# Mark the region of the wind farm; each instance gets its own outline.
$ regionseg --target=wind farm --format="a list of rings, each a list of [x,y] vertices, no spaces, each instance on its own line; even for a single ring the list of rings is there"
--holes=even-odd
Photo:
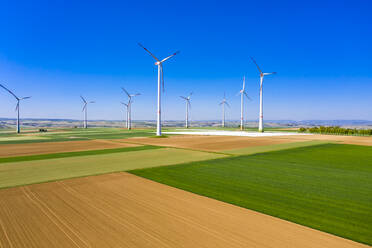
[[[68,1],[35,3],[31,5],[4,3],[0,23],[6,23],[0,45],[0,247],[19,248],[81,247],[176,248],[213,247],[300,248],[372,248],[372,150],[371,73],[370,46],[372,35],[369,29],[371,6],[362,1],[342,4],[307,2],[223,2],[190,4],[181,2],[125,2],[84,4]]]

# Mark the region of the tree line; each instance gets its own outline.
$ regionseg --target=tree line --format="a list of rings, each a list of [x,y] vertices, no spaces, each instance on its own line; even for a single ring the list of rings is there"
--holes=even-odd
[[[302,127],[299,130],[299,132],[306,133],[311,133],[328,134],[347,135],[354,135],[367,136],[372,135],[372,129],[359,129],[353,128],[355,129],[347,128],[342,128],[338,126],[321,126],[317,127],[312,127],[308,128]]]

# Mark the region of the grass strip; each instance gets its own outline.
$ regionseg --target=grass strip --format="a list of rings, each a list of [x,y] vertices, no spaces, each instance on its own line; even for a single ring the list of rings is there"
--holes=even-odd
[[[21,162],[26,161],[41,160],[61,158],[74,157],[81,156],[100,155],[114,153],[137,151],[162,148],[158,146],[154,146],[146,145],[145,146],[141,146],[129,147],[109,149],[94,150],[84,151],[70,152],[56,153],[46,154],[30,155],[24,156],[10,157],[0,158],[0,164],[3,163]]]

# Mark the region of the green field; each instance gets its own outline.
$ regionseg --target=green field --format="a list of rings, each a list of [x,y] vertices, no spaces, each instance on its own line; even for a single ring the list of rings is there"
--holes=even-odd
[[[154,129],[143,129],[129,130],[117,128],[92,128],[88,129],[67,129],[53,130],[49,132],[42,133],[36,132],[38,131],[19,133],[21,134],[11,133],[0,133],[0,144],[18,144],[25,143],[48,142],[68,141],[77,140],[102,139],[122,139],[134,137],[146,137],[154,135]],[[34,136],[30,136],[31,133]]]
[[[372,147],[334,144],[312,146],[245,156],[237,156],[220,159],[187,163],[171,166],[134,170],[131,173],[175,187],[230,203],[284,219],[353,240],[372,245]]]
[[[236,149],[228,150],[224,150],[223,152],[228,154],[235,155],[250,155],[254,154],[259,153],[274,151],[290,149],[294,148],[311,146],[315,145],[331,143],[332,142],[324,141],[305,141],[303,142],[294,142],[290,143],[276,144],[260,146],[254,146]]]
[[[34,156],[26,156],[17,162],[17,157],[4,159],[3,163],[0,163],[0,188],[5,188],[64,179],[78,177],[101,174],[130,170],[134,169],[174,164],[223,157],[224,155],[211,153],[170,148],[159,148],[147,146],[146,147],[120,148],[121,150],[114,149],[71,153],[64,157],[67,153],[59,154],[36,155],[41,159],[36,160]]]

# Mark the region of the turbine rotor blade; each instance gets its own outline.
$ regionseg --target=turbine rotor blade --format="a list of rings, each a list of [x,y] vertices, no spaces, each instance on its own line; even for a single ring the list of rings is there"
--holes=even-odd
[[[163,65],[160,63],[161,77],[162,89],[163,93],[165,91],[164,78]]]
[[[231,108],[229,104],[227,103],[229,102],[225,102],[226,105],[230,108]]]
[[[84,111],[87,105],[87,103],[85,103],[83,107],[82,112]]]
[[[19,100],[21,100],[28,99],[32,97],[30,96],[26,97],[24,97]]]
[[[7,91],[12,95],[18,100],[20,99],[11,91],[1,84],[0,83],[0,87],[1,87]]]
[[[245,91],[244,94],[248,99],[252,101],[252,100]]]
[[[245,74],[243,77],[243,84],[242,91],[246,90],[245,89]]]
[[[182,96],[179,97],[183,99],[185,100],[188,100],[186,97]]]
[[[162,63],[174,56],[178,54],[179,52],[180,54],[180,51],[176,51],[176,52],[169,56],[160,61],[160,63]]]
[[[80,95],[81,98],[85,104],[87,103],[83,96]]]
[[[264,76],[267,75],[277,74],[277,72],[273,72],[269,73],[263,73]]]
[[[128,96],[130,99],[131,95],[124,89],[126,88],[121,87],[122,89]]]
[[[261,69],[260,68],[256,62],[253,58],[254,57],[250,57],[252,61],[253,61],[260,73],[262,73]]]
[[[88,103],[95,103],[95,101],[91,101]]]
[[[141,47],[151,55],[156,61],[160,62],[160,60],[155,56],[147,49],[140,43],[137,44]]]

